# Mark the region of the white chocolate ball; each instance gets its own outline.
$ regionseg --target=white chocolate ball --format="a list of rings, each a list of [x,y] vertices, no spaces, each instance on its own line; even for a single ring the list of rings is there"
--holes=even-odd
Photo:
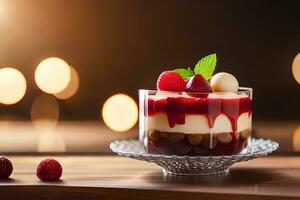
[[[214,92],[237,92],[239,87],[239,84],[236,78],[231,74],[225,72],[221,72],[216,74],[211,78],[210,84]]]

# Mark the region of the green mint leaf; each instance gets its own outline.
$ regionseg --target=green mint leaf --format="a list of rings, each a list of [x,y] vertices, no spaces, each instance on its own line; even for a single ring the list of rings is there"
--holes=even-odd
[[[201,59],[196,65],[194,70],[195,72],[195,74],[200,74],[207,80],[211,77],[215,69],[216,64],[217,62],[217,58],[215,53],[213,54],[211,54]]]
[[[191,68],[186,69],[182,68],[177,69],[174,70],[172,70],[178,73],[180,75],[185,79],[189,78],[193,76],[194,76],[194,74],[193,70],[189,69]]]

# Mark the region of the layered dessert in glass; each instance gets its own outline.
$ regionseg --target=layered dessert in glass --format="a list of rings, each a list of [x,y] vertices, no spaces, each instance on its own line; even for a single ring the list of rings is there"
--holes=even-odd
[[[239,88],[238,83],[235,77],[228,73],[218,73],[207,81],[204,74],[191,73],[189,78],[185,78],[185,74],[175,70],[163,72],[158,79],[157,84],[158,90],[139,90],[140,104],[140,141],[144,146],[147,153],[155,154],[172,155],[204,156],[211,155],[230,155],[248,152],[250,150],[251,134],[252,108],[252,88]]]

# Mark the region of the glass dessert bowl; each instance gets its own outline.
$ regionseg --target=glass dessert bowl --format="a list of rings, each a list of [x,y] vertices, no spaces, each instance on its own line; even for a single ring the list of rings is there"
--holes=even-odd
[[[172,155],[204,156],[213,155],[230,155],[248,152],[250,150],[251,134],[252,108],[252,88],[239,88],[238,92],[222,92],[200,93],[176,92],[149,90],[139,90],[140,104],[140,141],[144,146],[147,153],[155,154]]]
[[[139,90],[140,116],[140,141],[145,148],[146,152],[151,154],[172,155],[205,156],[214,155],[229,155],[246,153],[250,150],[252,118],[252,88],[241,88],[236,78],[231,73],[221,72],[213,75],[216,66],[217,60],[216,54],[211,54],[198,61],[193,70],[190,68],[180,68],[173,70],[162,72],[156,82],[157,90]]]
[[[115,141],[109,146],[112,150],[120,155],[155,163],[162,167],[164,172],[171,174],[190,175],[207,175],[225,173],[229,171],[229,167],[237,162],[245,161],[267,155],[278,148],[278,143],[270,140],[258,139],[251,138],[252,114],[252,88],[239,87],[238,80],[231,73],[221,72],[213,75],[217,60],[216,54],[212,54],[200,59],[193,69],[189,68],[180,68],[162,72],[159,76],[156,83],[157,90],[139,90],[139,105],[140,141],[133,140]]]

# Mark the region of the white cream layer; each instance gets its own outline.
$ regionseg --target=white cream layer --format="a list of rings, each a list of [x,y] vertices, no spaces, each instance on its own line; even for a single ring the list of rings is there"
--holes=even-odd
[[[211,129],[209,126],[207,117],[203,115],[189,114],[185,115],[185,124],[181,125],[175,125],[172,129],[169,125],[167,115],[164,113],[159,113],[152,116],[148,116],[146,120],[148,119],[148,130],[155,130],[163,132],[170,132],[190,134],[199,134],[216,133],[233,132],[232,126],[230,121],[226,115],[222,114],[218,115],[214,123],[214,125]],[[247,129],[251,128],[251,117],[248,113],[244,113],[239,116],[237,123],[237,133]]]

